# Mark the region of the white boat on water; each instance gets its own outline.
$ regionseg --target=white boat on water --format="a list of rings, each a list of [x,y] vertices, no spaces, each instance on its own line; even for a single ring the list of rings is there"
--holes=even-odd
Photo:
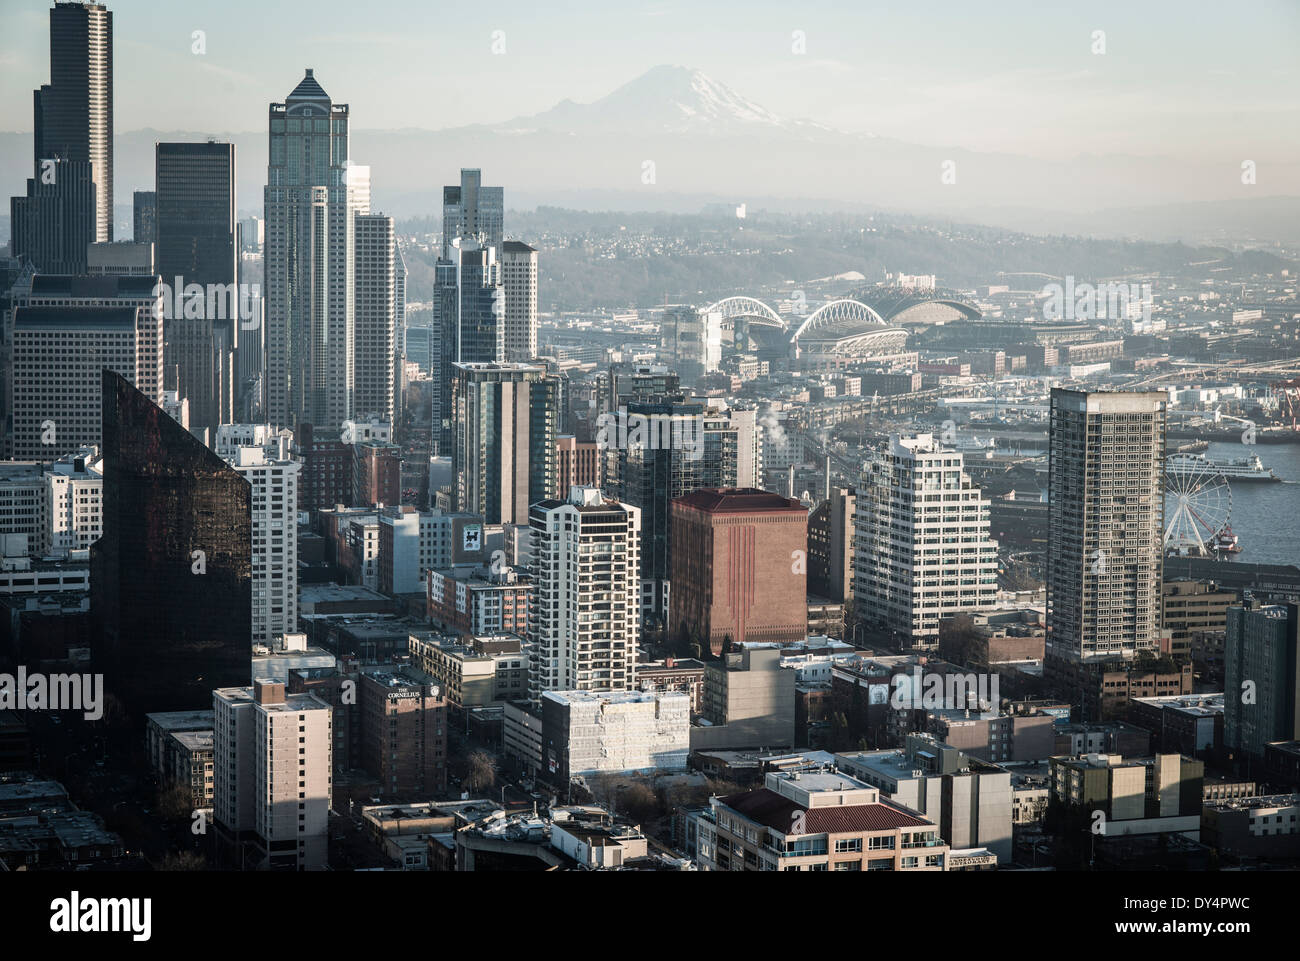
[[[1281,480],[1273,471],[1265,466],[1257,455],[1219,460],[1208,458],[1201,454],[1174,454],[1167,457],[1167,468],[1170,472],[1192,474],[1217,474],[1230,481],[1252,481],[1277,482]]]

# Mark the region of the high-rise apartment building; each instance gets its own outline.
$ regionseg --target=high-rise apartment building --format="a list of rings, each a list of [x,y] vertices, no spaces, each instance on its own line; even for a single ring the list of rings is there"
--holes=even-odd
[[[91,546],[91,607],[98,632],[95,657],[130,713],[203,708],[211,699],[212,688],[247,683],[250,670],[252,503],[249,483],[119,374],[103,371],[103,536]]]
[[[38,550],[42,557],[66,557],[73,553],[88,552],[92,544],[103,535],[103,462],[96,448],[90,447],[59,459],[44,470],[44,494],[42,535]]]
[[[234,420],[235,356],[241,327],[236,234],[236,161],[234,144],[212,141],[195,143],[156,143],[156,228],[155,259],[159,275],[172,292],[172,298],[164,298],[166,365],[177,368],[177,389],[189,403],[190,430],[210,443],[218,426]]]
[[[50,459],[101,443],[101,371],[107,369],[122,375],[155,405],[163,401],[163,332],[162,307],[154,277],[124,275],[97,277],[39,274],[32,278],[30,292],[18,297],[11,324],[12,364],[10,409],[13,417],[12,454],[17,459]]]
[[[852,489],[837,487],[831,489],[829,498],[823,501],[810,512],[808,523],[808,588],[811,593],[836,601],[843,601],[852,597],[856,495]]]
[[[333,708],[313,694],[286,694],[284,682],[255,678],[252,687],[220,687],[211,693],[214,715],[214,818],[221,866],[228,869],[289,871],[324,870],[328,867],[328,823],[333,775]]]
[[[1163,392],[1091,392],[1054,388],[1050,399],[1049,536],[1046,583],[1048,611],[1047,658],[1077,661],[1118,656],[1130,658],[1140,651],[1154,651],[1159,647],[1163,569],[1164,500],[1163,495],[1167,395]]]
[[[399,320],[396,284],[398,271],[397,251],[393,218],[379,214],[357,215],[355,223],[356,261],[355,288],[355,388],[353,408],[355,418],[393,423],[400,411],[398,405],[399,374],[395,360],[398,349]]]
[[[272,425],[290,427],[305,419],[320,429],[337,429],[353,414],[354,348],[355,215],[369,213],[369,168],[349,162],[349,106],[333,103],[309,70],[284,102],[269,105],[269,158],[265,202],[265,300],[267,348],[267,413]]]
[[[660,355],[664,361],[679,373],[684,383],[692,385],[703,375],[718,370],[722,352],[722,329],[723,319],[720,311],[699,310],[694,306],[679,306],[666,307],[662,323]]]
[[[459,185],[443,186],[443,246],[445,251],[460,237],[481,237],[487,245],[496,248],[499,255],[502,242],[504,215],[503,187],[483,187],[481,169],[461,168]]]
[[[469,238],[456,238],[450,243],[435,266],[434,314],[440,352],[434,359],[439,367],[433,399],[433,421],[440,454],[447,455],[453,443],[454,417],[451,394],[456,364],[499,364],[505,361],[504,318],[504,292],[500,279],[500,266],[495,248]]]
[[[997,545],[989,536],[989,501],[964,470],[963,454],[943,448],[931,434],[892,437],[888,448],[870,467],[869,477],[856,497],[855,598],[860,617],[915,647],[937,647],[940,621],[946,617],[995,607],[997,587]]]
[[[557,478],[555,495],[557,499],[567,500],[569,490],[574,486],[601,487],[600,452],[595,442],[582,442],[570,433],[556,437],[556,462]]]
[[[505,361],[530,363],[537,355],[537,297],[538,257],[536,249],[520,241],[505,241],[502,245],[502,284],[505,292],[504,319]]]
[[[298,556],[297,539],[298,484],[302,463],[292,456],[293,434],[286,430],[274,430],[267,425],[228,425],[219,427],[215,449],[251,486],[252,562],[252,609],[251,642],[269,647],[276,636],[297,631]]]
[[[800,502],[753,488],[747,489],[700,489],[676,499],[671,504],[672,542],[672,588],[668,629],[671,637],[697,637],[715,656],[720,655],[726,642],[801,642],[807,635],[806,572],[807,510]]]
[[[531,505],[530,528],[534,583],[528,621],[531,697],[536,701],[544,691],[635,691],[635,667],[640,628],[639,579],[641,532],[639,508],[604,499],[599,490],[574,486],[567,501],[545,500]]]
[[[607,455],[606,483],[611,494],[643,511],[644,541],[642,556],[642,616],[667,618],[670,602],[671,551],[670,502],[701,488],[738,488],[740,438],[727,413],[713,410],[700,403],[663,398],[658,400],[635,401],[610,413],[595,442]]]
[[[558,410],[555,381],[540,368],[522,364],[472,363],[455,365],[452,386],[454,441],[452,449],[452,509],[482,515],[487,524],[523,524],[529,515],[529,505],[551,496],[555,485],[555,445]]]

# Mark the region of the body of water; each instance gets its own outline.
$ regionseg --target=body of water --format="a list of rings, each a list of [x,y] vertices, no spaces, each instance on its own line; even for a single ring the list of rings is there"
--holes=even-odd
[[[1246,563],[1289,564],[1300,566],[1300,444],[1262,444],[1253,446],[1227,442],[1212,442],[1205,456],[1214,460],[1226,460],[1254,454],[1283,481],[1279,483],[1229,481],[1231,492],[1230,524],[1239,538],[1242,552],[1233,559]]]

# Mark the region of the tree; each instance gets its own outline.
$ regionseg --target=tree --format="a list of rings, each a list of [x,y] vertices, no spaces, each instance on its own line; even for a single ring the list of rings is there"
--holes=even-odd
[[[464,786],[471,791],[481,791],[492,787],[496,781],[497,771],[497,762],[493,756],[482,750],[475,750],[469,754],[467,761],[468,769],[463,781]]]
[[[208,869],[207,859],[202,854],[192,851],[169,852],[164,858],[159,870],[168,871],[203,871]]]
[[[160,815],[166,819],[190,819],[193,814],[193,797],[191,792],[186,786],[179,784],[174,784],[168,787],[161,787],[158,793],[158,807]]]

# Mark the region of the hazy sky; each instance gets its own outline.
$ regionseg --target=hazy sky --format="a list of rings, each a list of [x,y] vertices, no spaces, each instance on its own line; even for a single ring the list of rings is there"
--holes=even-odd
[[[658,63],[696,67],[778,114],[919,143],[1058,158],[1090,153],[1168,154],[1191,151],[1203,158],[1295,159],[1300,150],[1300,1],[1155,0],[1059,4],[1046,0],[934,0],[802,2],[542,2],[481,4],[427,0],[316,0],[312,3],[259,0],[113,0],[115,43],[115,122],[119,132],[146,127],[220,134],[265,129],[267,102],[283,99],[309,65],[335,101],[351,103],[354,128],[443,127],[504,120],[545,110],[562,99],[593,101]],[[31,131],[30,89],[48,80],[48,0],[1,0],[0,17],[0,130]],[[206,32],[206,54],[191,53],[196,29]],[[505,54],[492,54],[493,31],[505,31]],[[1095,30],[1105,31],[1105,55],[1091,53]],[[791,52],[796,29],[806,36],[806,54]]]

